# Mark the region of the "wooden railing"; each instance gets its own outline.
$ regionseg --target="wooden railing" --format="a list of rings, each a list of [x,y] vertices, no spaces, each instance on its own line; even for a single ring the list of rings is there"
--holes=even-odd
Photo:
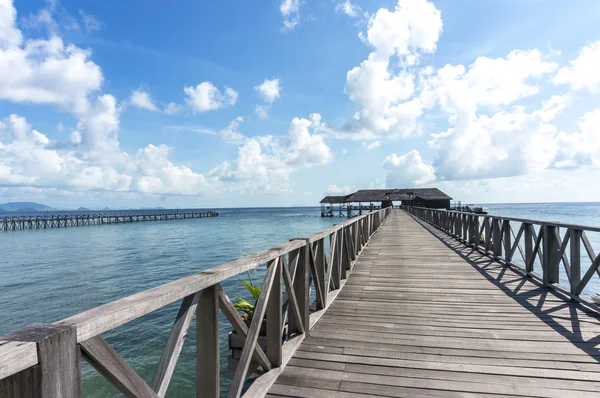
[[[253,360],[267,373],[257,378],[246,393],[250,396],[263,396],[316,321],[339,292],[358,255],[391,210],[383,209],[347,221],[305,238],[291,240],[285,244],[260,253],[248,256],[95,308],[55,323],[32,325],[0,338],[0,397],[81,397],[80,357],[88,362],[123,394],[129,397],[163,397],[167,390],[191,322],[196,314],[196,343],[197,347],[196,386],[198,397],[216,397],[220,395],[219,308],[236,332],[246,339],[229,393],[230,397],[240,397]],[[182,299],[180,308],[151,383],[147,384],[99,335]],[[267,266],[261,292],[249,328],[243,321],[219,283],[227,279],[263,265]],[[264,321],[266,325],[266,351],[257,343]],[[311,285],[317,297],[311,312]]]
[[[565,290],[572,300],[578,300],[594,274],[600,275],[600,254],[596,255],[585,232],[600,232],[600,228],[553,222],[548,222],[517,218],[502,217],[462,212],[430,209],[418,207],[402,206],[401,208],[433,225],[456,238],[489,255],[508,264],[522,268],[527,276],[539,276],[534,271],[534,265],[538,264],[542,269],[541,279],[546,286],[561,289],[560,268],[562,263],[568,282]],[[590,261],[590,266],[582,269],[582,260],[585,260],[585,253]],[[520,223],[516,235],[512,227]],[[517,261],[517,255],[522,258],[521,265]]]

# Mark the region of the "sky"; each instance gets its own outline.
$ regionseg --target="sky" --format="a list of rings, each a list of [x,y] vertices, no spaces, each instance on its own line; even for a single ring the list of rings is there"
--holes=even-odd
[[[373,188],[437,187],[457,200],[470,203],[600,201],[600,2],[596,0],[369,0],[178,1],[176,7],[157,0],[109,2],[86,0],[0,0],[0,202],[35,201],[57,208],[150,207],[238,207],[316,205],[323,196]]]

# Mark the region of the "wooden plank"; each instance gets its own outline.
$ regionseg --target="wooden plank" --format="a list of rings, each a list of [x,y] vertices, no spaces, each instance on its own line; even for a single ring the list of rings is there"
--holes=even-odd
[[[0,340],[0,380],[38,364],[37,348],[35,342],[13,342]]]
[[[76,332],[75,328],[63,325],[45,324],[34,324],[11,333],[0,338],[4,343],[0,347],[4,346],[3,356],[10,362],[3,366],[8,373],[24,365],[31,360],[29,351],[33,342],[37,352],[37,365],[28,368],[17,373],[0,383],[0,390],[8,390],[8,396],[27,396],[31,394],[42,398],[59,396],[64,397],[79,397],[81,393],[81,381],[80,358],[76,340]]]
[[[99,336],[97,336],[80,343],[83,358],[89,363],[112,384],[126,397],[159,397],[134,370],[110,347],[106,341]]]
[[[202,290],[199,294],[196,317],[196,397],[220,397],[220,369],[219,346],[219,320],[218,311],[219,307],[218,292],[218,287],[215,285]]]
[[[198,304],[199,294],[194,294],[184,298],[178,313],[172,330],[170,334],[155,372],[150,386],[160,397],[164,397],[173,374],[175,367],[186,337]]]
[[[594,396],[600,389],[600,352],[596,342],[600,327],[600,315],[581,305],[564,301],[567,296],[544,289],[535,274],[528,278],[478,252],[429,225],[408,216],[400,211],[393,211],[377,233],[362,250],[346,282],[326,311],[318,311],[320,319],[311,323],[311,333],[290,361],[271,391],[281,392],[286,387],[313,389],[314,395],[329,390],[333,393],[337,382],[352,383],[347,392],[391,396],[544,396],[551,397],[574,396]],[[510,227],[499,228],[496,221],[495,231],[505,257],[511,258],[518,249],[526,261],[545,253],[540,247],[544,237],[542,232],[536,237],[531,225],[522,226],[516,237]],[[461,238],[473,228],[473,219],[454,217],[448,223]],[[561,241],[547,252],[561,260]],[[366,234],[370,232],[368,222],[356,229]],[[518,244],[523,233],[526,241],[524,254]],[[446,222],[442,213],[437,222]],[[427,211],[431,220],[435,219],[431,210]],[[497,254],[498,241],[493,238]],[[506,234],[511,237],[507,246]]]

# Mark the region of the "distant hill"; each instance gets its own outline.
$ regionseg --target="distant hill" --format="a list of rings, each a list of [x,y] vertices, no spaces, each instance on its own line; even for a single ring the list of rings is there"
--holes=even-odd
[[[79,211],[91,211],[91,210],[85,207],[80,207],[76,210]]]
[[[51,207],[41,204],[34,202],[10,202],[8,203],[0,204],[0,211],[11,212],[21,212],[42,211],[53,210]]]

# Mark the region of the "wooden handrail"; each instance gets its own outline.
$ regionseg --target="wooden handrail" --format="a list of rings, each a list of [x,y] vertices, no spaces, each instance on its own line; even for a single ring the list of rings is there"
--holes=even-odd
[[[600,275],[600,254],[595,253],[587,237],[586,232],[600,232],[600,228],[572,224],[487,215],[463,212],[432,209],[420,207],[402,206],[404,210],[473,247],[505,263],[521,269],[527,277],[535,276],[534,267],[537,258],[542,270],[541,280],[545,286],[568,292],[568,298],[577,301],[590,301],[588,297],[580,296],[594,274]],[[582,245],[590,261],[590,267],[582,269]],[[567,288],[560,285],[560,268],[562,264],[568,283]],[[510,222],[521,223],[516,236]],[[512,261],[517,253],[522,257],[523,265]],[[539,226],[537,233],[533,225]],[[586,273],[581,275],[582,270]]]
[[[335,297],[361,251],[392,209],[386,208],[353,218],[302,239],[294,239],[282,245],[214,267],[209,269],[100,306],[48,325],[34,325],[0,338],[0,391],[17,394],[26,392],[32,396],[46,397],[55,396],[58,390],[52,390],[54,384],[61,384],[61,396],[77,396],[77,388],[81,388],[81,375],[77,373],[79,357],[71,355],[66,359],[61,356],[61,350],[49,350],[46,356],[40,349],[40,344],[59,342],[74,353],[72,344],[80,346],[84,358],[126,396],[155,396],[163,397],[166,392],[194,313],[202,313],[202,322],[197,317],[197,396],[218,396],[219,383],[218,332],[218,309],[224,313],[234,329],[246,340],[229,396],[239,396],[253,358],[267,372],[254,390],[266,388],[274,369],[285,365],[291,353],[308,334],[311,326]],[[101,334],[178,301],[183,300],[151,385],[147,385],[102,338]],[[219,283],[267,263],[268,268],[254,318],[249,328],[240,319]],[[267,322],[267,351],[263,351],[257,341],[265,314]],[[317,292],[318,299],[315,312],[310,310],[310,286],[312,282]],[[73,373],[68,384],[52,381],[65,376],[65,372]],[[288,342],[282,342],[282,331],[288,318]],[[326,238],[331,240],[329,257],[325,256]],[[26,380],[40,381],[41,385],[32,387]],[[287,287],[282,295],[281,283]],[[66,341],[64,335],[72,336]]]

